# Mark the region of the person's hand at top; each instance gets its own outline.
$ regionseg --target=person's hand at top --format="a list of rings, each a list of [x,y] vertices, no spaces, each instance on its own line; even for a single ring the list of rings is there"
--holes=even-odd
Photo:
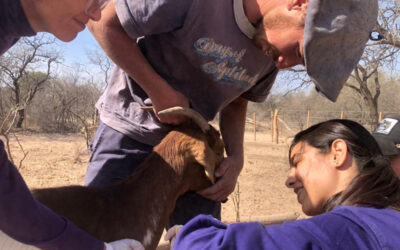
[[[181,124],[183,122],[188,118],[181,115],[158,115],[158,112],[174,106],[189,107],[189,100],[181,93],[177,91],[170,87],[167,92],[160,93],[159,97],[149,97],[152,101],[154,113],[160,122],[175,125]]]

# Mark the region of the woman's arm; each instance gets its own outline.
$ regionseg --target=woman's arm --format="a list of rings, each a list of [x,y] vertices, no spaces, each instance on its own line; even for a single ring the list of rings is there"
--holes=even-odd
[[[104,248],[104,243],[94,238],[77,227],[65,218],[58,215],[34,199],[20,174],[15,167],[9,160],[5,151],[3,142],[0,139],[0,229],[13,238],[23,243],[33,245],[42,249],[94,249],[99,250]]]

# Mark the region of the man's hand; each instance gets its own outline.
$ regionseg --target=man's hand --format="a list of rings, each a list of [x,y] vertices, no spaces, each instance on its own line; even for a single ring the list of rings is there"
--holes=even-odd
[[[202,196],[209,199],[216,201],[222,201],[226,200],[229,195],[234,191],[237,179],[243,167],[243,159],[240,157],[229,156],[223,160],[223,161],[217,169],[215,173],[218,181],[212,186],[197,193]]]
[[[160,111],[174,106],[189,107],[189,101],[184,95],[177,91],[171,88],[169,88],[168,93],[160,93],[161,97],[158,96],[156,97],[149,96],[152,101],[154,113],[159,120],[160,122],[175,125],[181,124],[183,122],[187,119],[187,117],[180,115],[165,115],[159,116],[158,113]]]
[[[109,243],[105,243],[105,250],[144,250],[144,248],[142,244],[138,241],[131,239],[123,239],[115,241]]]

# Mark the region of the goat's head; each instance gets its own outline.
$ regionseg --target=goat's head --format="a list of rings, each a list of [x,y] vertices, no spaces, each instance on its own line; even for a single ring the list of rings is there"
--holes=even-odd
[[[170,134],[167,136],[175,136],[176,143],[180,146],[177,153],[184,155],[184,159],[186,162],[183,175],[185,179],[191,180],[190,189],[199,190],[207,187],[216,181],[214,175],[215,169],[223,161],[224,146],[219,132],[212,126],[199,114],[195,111],[191,109],[179,107],[174,107],[159,112],[159,115],[172,114],[177,114],[184,115],[190,118],[190,120],[174,129],[174,134]]]

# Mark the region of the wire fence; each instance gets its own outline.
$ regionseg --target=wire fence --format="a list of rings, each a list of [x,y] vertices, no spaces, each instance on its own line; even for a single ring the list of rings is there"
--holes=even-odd
[[[294,110],[276,109],[274,110],[269,110],[264,113],[256,112],[248,112],[246,118],[246,128],[247,132],[253,131],[254,135],[254,140],[256,140],[258,132],[265,133],[270,133],[272,142],[279,143],[279,135],[280,135],[286,138],[294,135],[298,132],[305,129],[314,124],[332,119],[347,119],[355,121],[363,125],[368,130],[372,132],[375,128],[378,122],[388,115],[399,114],[400,112],[390,111],[379,111],[377,117],[371,116],[370,112],[362,111],[332,111],[310,110]]]

